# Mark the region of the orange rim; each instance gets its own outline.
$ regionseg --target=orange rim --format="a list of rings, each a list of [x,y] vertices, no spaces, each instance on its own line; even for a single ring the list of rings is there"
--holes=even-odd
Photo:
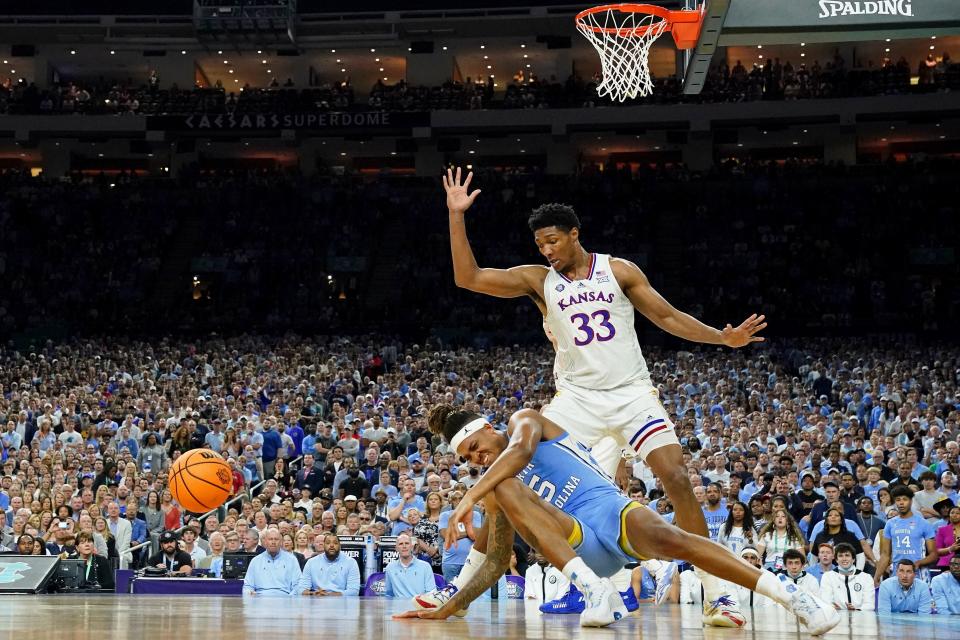
[[[608,11],[617,11],[621,13],[633,13],[654,15],[667,23],[663,31],[670,31],[678,48],[685,49],[694,48],[699,37],[699,33],[703,18],[703,12],[699,10],[669,10],[659,6],[646,4],[634,4],[626,3],[596,6],[582,11],[576,15],[575,20],[578,26],[595,33],[600,33],[622,37],[643,36],[651,29],[653,25],[644,25],[636,27],[619,28],[613,27],[602,27],[587,23],[585,18],[591,15]]]

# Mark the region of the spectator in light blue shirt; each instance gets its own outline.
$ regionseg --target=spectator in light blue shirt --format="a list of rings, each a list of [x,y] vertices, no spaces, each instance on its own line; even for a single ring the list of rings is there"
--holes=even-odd
[[[398,598],[412,598],[420,594],[434,590],[436,586],[433,572],[430,564],[413,556],[412,551],[413,544],[410,536],[404,533],[398,536],[396,542],[396,549],[399,555],[385,568],[385,575],[384,596]]]
[[[335,534],[329,533],[324,536],[324,553],[316,555],[306,562],[297,589],[298,593],[309,596],[357,596],[360,588],[360,575],[357,560],[342,553],[339,539]]]
[[[222,452],[225,437],[225,433],[221,432],[221,424],[219,420],[215,420],[213,423],[212,430],[207,433],[204,439],[205,444],[209,446],[211,450],[219,454]]]
[[[457,532],[458,539],[450,549],[444,548],[442,558],[442,570],[445,579],[449,582],[459,574],[473,546],[473,539],[469,537],[465,527]],[[441,512],[438,524],[440,531],[441,540],[445,538],[445,531],[448,525],[452,510]],[[479,530],[482,524],[482,519],[479,512],[473,511],[473,525],[474,531]]]
[[[949,571],[941,574],[931,580],[932,595],[938,614],[960,615],[960,555],[954,555],[949,564]]]
[[[415,481],[410,479],[402,481],[401,492],[395,497],[390,499],[387,506],[388,517],[392,526],[392,535],[397,535],[404,529],[410,527],[407,523],[403,521],[402,516],[409,508],[414,508],[422,513],[427,509],[423,498],[416,494],[416,488]],[[466,557],[466,551],[462,556]]]
[[[243,590],[244,595],[288,596],[296,594],[301,575],[299,563],[295,555],[281,549],[281,535],[277,529],[268,529],[262,536],[262,542],[267,550],[252,559],[244,579]]]
[[[930,614],[932,610],[932,599],[929,587],[925,582],[916,580],[915,564],[912,560],[902,559],[897,566],[896,575],[883,581],[879,588],[877,608],[877,613],[911,613]]]

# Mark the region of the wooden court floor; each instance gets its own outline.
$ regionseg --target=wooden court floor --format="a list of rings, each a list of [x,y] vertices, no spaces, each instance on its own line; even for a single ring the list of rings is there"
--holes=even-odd
[[[530,639],[542,640],[656,638],[666,640],[734,639],[741,640],[776,640],[809,636],[799,632],[793,617],[778,608],[758,611],[744,630],[702,628],[696,606],[644,605],[636,613],[606,629],[581,629],[575,616],[541,615],[532,601],[475,602],[466,618],[443,621],[394,621],[389,615],[405,608],[406,602],[375,598],[271,598],[105,595],[0,596],[0,637],[22,639],[102,640],[109,638],[196,640],[219,638],[335,638],[367,640]],[[960,640],[960,616],[912,616],[904,614],[880,617],[872,613],[855,612],[846,615],[841,623],[827,638],[876,638],[906,640]]]

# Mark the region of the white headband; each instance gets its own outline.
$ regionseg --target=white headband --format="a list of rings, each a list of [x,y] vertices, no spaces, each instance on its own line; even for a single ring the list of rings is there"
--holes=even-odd
[[[488,423],[484,418],[478,418],[468,423],[457,432],[450,441],[450,444],[454,452],[458,455],[460,455],[458,450],[460,445],[472,434],[481,429]]]

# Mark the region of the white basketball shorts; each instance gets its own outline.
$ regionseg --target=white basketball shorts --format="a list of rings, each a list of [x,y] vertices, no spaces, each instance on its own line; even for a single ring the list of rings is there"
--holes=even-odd
[[[674,425],[660,401],[657,389],[647,382],[634,383],[608,390],[592,390],[558,381],[556,394],[549,404],[542,409],[542,413],[592,450],[592,455],[604,472],[614,478],[621,458],[621,447],[633,449],[644,461],[651,451],[670,444],[679,444]]]

